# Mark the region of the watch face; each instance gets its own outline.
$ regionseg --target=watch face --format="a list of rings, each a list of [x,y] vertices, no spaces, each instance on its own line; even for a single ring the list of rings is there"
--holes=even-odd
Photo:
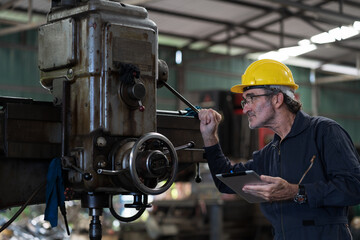
[[[306,196],[307,195],[299,195],[299,194],[295,196],[294,201],[300,204],[305,203],[307,199]]]
[[[305,187],[303,185],[299,185],[299,190],[295,197],[294,196],[294,201],[297,203],[301,204],[307,202],[307,197],[305,191]]]

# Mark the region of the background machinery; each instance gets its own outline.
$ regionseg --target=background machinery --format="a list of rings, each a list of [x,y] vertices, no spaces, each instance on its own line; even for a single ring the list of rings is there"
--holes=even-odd
[[[176,179],[178,172],[194,163],[202,161],[202,142],[198,127],[198,120],[193,116],[187,116],[182,112],[156,111],[156,88],[167,84],[168,69],[166,63],[158,59],[158,31],[155,23],[148,19],[147,11],[143,8],[123,4],[115,1],[95,0],[84,1],[76,0],[53,1],[51,10],[47,18],[47,23],[38,29],[38,63],[41,75],[40,83],[53,95],[53,102],[38,102],[31,99],[7,98],[0,98],[1,150],[0,186],[2,190],[0,208],[23,205],[34,190],[40,192],[26,204],[44,203],[45,199],[45,189],[38,190],[45,182],[49,164],[52,158],[60,158],[67,200],[81,199],[82,207],[88,208],[91,219],[89,234],[90,239],[102,239],[100,218],[103,208],[110,208],[112,215],[122,221],[131,221],[137,219],[149,205],[146,196],[160,194],[167,190]],[[128,219],[117,214],[112,205],[112,197],[119,194],[134,196],[133,203],[125,206],[138,209],[138,213]]]

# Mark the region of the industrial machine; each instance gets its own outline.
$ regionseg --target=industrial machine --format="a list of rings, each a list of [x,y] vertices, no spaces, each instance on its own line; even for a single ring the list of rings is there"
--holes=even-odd
[[[160,194],[167,190],[175,180],[180,170],[203,160],[202,153],[202,142],[196,117],[192,116],[185,116],[184,112],[157,111],[156,106],[156,95],[157,87],[166,86],[178,96],[196,112],[196,109],[167,84],[168,69],[166,63],[158,58],[158,31],[155,23],[149,20],[147,12],[144,8],[122,4],[117,1],[93,0],[53,0],[47,23],[38,29],[40,83],[53,95],[53,103],[45,102],[37,102],[30,99],[0,98],[0,125],[1,136],[0,140],[1,160],[0,178],[1,192],[0,209],[24,204],[35,189],[37,193],[27,204],[41,203],[45,201],[44,191],[37,188],[45,182],[49,163],[52,158],[60,157],[67,199],[81,199],[82,207],[88,208],[91,219],[89,234],[90,239],[102,239],[100,218],[103,208],[109,208],[114,216],[122,221],[131,221],[137,219],[149,205],[146,196]],[[127,218],[118,215],[112,206],[112,195],[133,195],[134,201],[126,206],[140,210],[133,217]]]

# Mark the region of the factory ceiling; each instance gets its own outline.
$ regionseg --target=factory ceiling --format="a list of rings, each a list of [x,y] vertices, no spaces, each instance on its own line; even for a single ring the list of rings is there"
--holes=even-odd
[[[252,58],[256,58],[266,53],[270,53],[290,64],[307,67],[318,70],[326,70],[325,66],[341,65],[350,80],[358,79],[360,60],[360,0],[302,0],[297,1],[283,0],[123,0],[122,3],[141,6],[146,8],[150,18],[157,24],[159,31],[159,44],[175,46],[179,49],[194,49],[220,53],[227,55],[242,55]],[[0,0],[0,23],[6,26],[0,29],[0,36],[26,30],[37,27],[46,21],[46,16],[51,6],[51,0]]]

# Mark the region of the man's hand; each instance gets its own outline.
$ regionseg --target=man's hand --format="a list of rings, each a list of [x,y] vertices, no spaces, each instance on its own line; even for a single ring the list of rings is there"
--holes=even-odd
[[[219,123],[221,122],[221,116],[219,113],[212,109],[201,109],[199,112],[198,116],[200,121],[200,131],[201,131],[205,147],[212,146],[218,143],[219,141],[217,133]]]
[[[260,177],[262,181],[263,181],[270,184],[260,185],[246,185],[242,188],[244,192],[263,197],[265,199],[270,202],[277,201],[293,199],[296,194],[297,194],[298,190],[298,185],[296,184],[291,184],[289,183],[285,180],[279,177],[274,177],[263,175],[260,176]]]

